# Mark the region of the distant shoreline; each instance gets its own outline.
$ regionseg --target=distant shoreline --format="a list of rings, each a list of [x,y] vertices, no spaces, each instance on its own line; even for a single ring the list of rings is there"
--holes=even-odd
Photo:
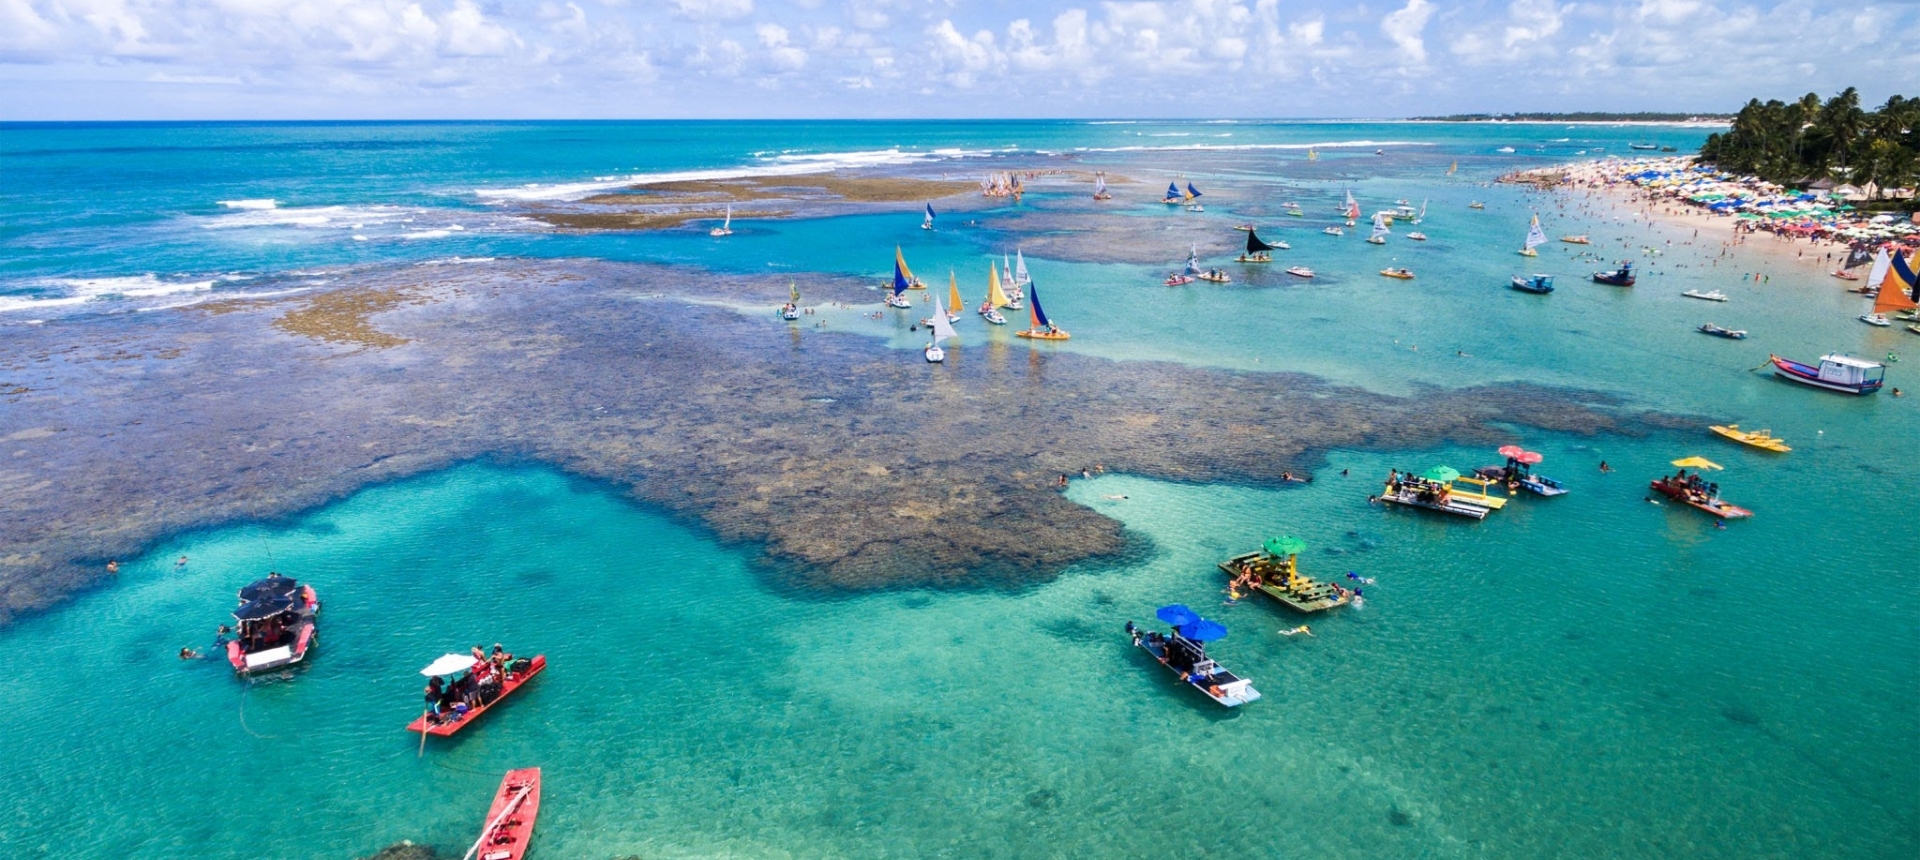
[[[1456,119],[1410,118],[1401,122],[1424,124],[1492,124],[1582,126],[1603,126],[1624,127],[1628,126],[1694,128],[1719,128],[1730,127],[1730,121],[1702,119],[1676,120],[1570,120],[1493,118],[1475,119]]]

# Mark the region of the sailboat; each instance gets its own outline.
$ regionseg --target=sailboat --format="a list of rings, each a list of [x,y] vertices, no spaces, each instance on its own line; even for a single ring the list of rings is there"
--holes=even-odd
[[[1454,160],[1446,172],[1446,175],[1450,176],[1456,173],[1458,166],[1457,160]]]
[[[1202,195],[1189,180],[1185,193],[1186,211],[1195,212],[1199,212],[1204,211],[1204,207],[1198,202],[1198,198]]]
[[[1235,262],[1248,263],[1268,263],[1272,261],[1270,251],[1289,247],[1284,241],[1278,245],[1271,245],[1259,239],[1254,231],[1250,229],[1247,233],[1246,251],[1237,257]]]
[[[1015,265],[1013,282],[1016,287],[1024,286],[1032,282],[1024,260],[1023,252],[1017,248],[1015,258]]]
[[[1421,207],[1417,215],[1411,219],[1410,223],[1417,226],[1423,222],[1430,198],[1424,198]]]
[[[1531,226],[1525,240],[1524,246],[1518,253],[1524,256],[1537,257],[1539,253],[1534,249],[1539,245],[1545,243],[1547,240],[1541,227],[1537,213],[1532,216]]]
[[[1312,161],[1317,161],[1318,157],[1317,151],[1313,147],[1309,147],[1307,155],[1307,160]]]
[[[896,278],[904,276],[908,289],[925,289],[925,285],[921,280],[914,276],[904,259],[900,246],[896,245]]]
[[[907,273],[904,269],[904,260],[897,255],[891,294],[886,298],[886,304],[894,308],[907,309],[911,308],[911,302],[904,297],[904,292],[911,288]]]
[[[934,229],[935,216],[935,212],[930,202],[926,204],[923,223],[922,222],[921,229],[930,231]]]
[[[1104,173],[1096,173],[1096,185],[1093,200],[1109,200],[1113,197],[1107,190],[1104,178]]]
[[[1863,321],[1878,326],[1886,326],[1891,324],[1886,315],[1890,312],[1905,311],[1916,311],[1920,306],[1915,300],[1920,297],[1920,278],[1916,277],[1908,261],[1897,257],[1887,257],[1887,270],[1880,281],[1878,293],[1870,310],[1859,318]],[[1882,268],[1877,258],[1872,271],[1877,272]],[[1887,256],[1887,250],[1883,247],[1880,251],[1880,256]]]
[[[730,227],[731,217],[731,205],[729,204],[726,209],[725,219],[721,226],[710,229],[709,234],[714,237],[728,236],[734,234]]]
[[[1372,244],[1381,245],[1386,244],[1386,238],[1390,233],[1384,213],[1376,212],[1373,221],[1371,233],[1366,241]]]
[[[990,260],[990,283],[988,295],[977,312],[989,323],[996,325],[1003,325],[1007,323],[1005,317],[999,313],[998,308],[1009,306],[1011,302],[1001,287],[999,274]]]
[[[1177,182],[1170,182],[1163,203],[1171,205],[1177,205],[1184,202],[1184,198],[1178,186]]]
[[[800,316],[798,305],[800,298],[796,283],[790,279],[790,301],[781,309],[781,315],[783,319],[790,321],[798,320]]]
[[[925,360],[930,363],[944,362],[945,352],[940,345],[942,341],[958,336],[940,303],[939,296],[933,296],[935,313],[931,319],[933,334],[932,340],[924,351]]]
[[[1014,310],[1023,309],[1024,295],[1015,277],[1013,263],[1004,253],[1000,273],[1000,282],[1008,298],[1008,303],[1004,306]]]
[[[1037,286],[1034,286],[1031,298],[1031,327],[1027,330],[1015,333],[1020,337],[1047,340],[1069,340],[1069,334],[1053,325],[1043,311],[1038,296]]]
[[[1354,227],[1361,213],[1356,200],[1349,189],[1346,193],[1343,214],[1346,219],[1346,227]]]
[[[950,285],[946,315],[949,322],[957,322],[961,316],[964,303],[957,285],[957,278],[950,269]]]

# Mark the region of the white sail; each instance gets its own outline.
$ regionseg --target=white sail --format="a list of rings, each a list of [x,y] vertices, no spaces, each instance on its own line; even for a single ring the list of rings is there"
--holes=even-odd
[[[1003,285],[1010,289],[1018,285],[1014,275],[1011,259],[1003,253],[1003,259],[1001,271],[1001,276]]]
[[[1023,285],[1031,282],[1030,276],[1024,261],[1023,253],[1018,248],[1016,252],[1015,271],[1015,275],[1014,279],[1017,284]]]
[[[1891,267],[1891,259],[1886,248],[1882,246],[1878,251],[1873,259],[1873,263],[1866,281],[1865,285],[1871,287],[1879,287],[1885,279],[1887,274]]]
[[[1189,274],[1198,274],[1204,271],[1200,266],[1198,262],[1197,251],[1197,246],[1190,245],[1190,254],[1187,263],[1186,272]]]
[[[929,202],[926,206],[922,228],[931,229],[935,220],[935,213]]]
[[[1341,212],[1349,214],[1349,217],[1353,217],[1353,213],[1357,213],[1358,210],[1357,203],[1349,188],[1345,193],[1345,198]]]
[[[727,205],[725,218],[723,224],[723,229],[730,229],[731,215],[731,204]]]
[[[1106,185],[1104,179],[1104,175],[1096,175],[1096,185],[1095,194],[1097,195],[1106,193]]]
[[[1533,217],[1529,232],[1526,237],[1524,247],[1530,250],[1547,241],[1536,213]]]
[[[932,295],[934,311],[931,321],[933,332],[933,344],[937,346],[944,340],[955,337],[957,333],[948,320],[946,311],[942,307],[939,295]]]
[[[1370,240],[1382,240],[1391,233],[1386,223],[1384,214],[1377,212],[1373,218],[1372,231],[1369,238]]]

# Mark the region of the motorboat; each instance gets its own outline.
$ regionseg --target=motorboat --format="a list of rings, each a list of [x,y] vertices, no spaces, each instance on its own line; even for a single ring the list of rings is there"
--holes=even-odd
[[[1890,320],[1883,314],[1870,312],[1859,316],[1858,319],[1867,324],[1878,327],[1886,327],[1891,325]]]
[[[470,655],[448,653],[421,670],[422,675],[434,679],[447,678],[443,700],[430,705],[429,709],[407,726],[407,731],[425,735],[450,736],[476,721],[478,717],[503,701],[543,671],[547,664],[544,655],[508,660],[505,665],[496,669],[489,662],[476,659]]]
[[[1659,149],[1658,144],[1648,143],[1628,143],[1629,150],[1652,151]]]
[[[943,349],[936,344],[929,343],[924,349],[923,352],[925,359],[928,363],[940,363],[944,361],[945,353]]]
[[[1381,269],[1380,274],[1384,276],[1392,278],[1409,280],[1415,277],[1414,273],[1409,269],[1403,268],[1390,268]]]
[[[1323,233],[1333,236],[1343,236],[1345,231],[1342,227],[1336,226],[1330,226],[1323,229]]]
[[[508,771],[495,795],[479,838],[466,855],[480,860],[523,860],[532,838],[540,804],[541,770],[537,767]]]
[[[1241,678],[1222,667],[1206,653],[1205,643],[1223,638],[1227,631],[1223,625],[1201,617],[1183,605],[1176,604],[1159,608],[1155,615],[1171,625],[1170,632],[1146,631],[1128,621],[1125,629],[1135,646],[1145,651],[1180,677],[1183,683],[1190,685],[1224,707],[1236,707],[1258,700],[1261,696],[1249,679]]]
[[[238,593],[239,604],[233,611],[236,638],[225,641],[226,657],[238,675],[244,676],[275,671],[303,662],[318,646],[316,619],[321,605],[312,587],[271,571],[267,577],[243,587]]]
[[[1720,498],[1717,483],[1704,481],[1698,474],[1687,475],[1683,467],[1675,476],[1664,476],[1650,482],[1650,489],[1678,502],[1724,519],[1736,519],[1752,517],[1751,511],[1729,503]]]
[[[1303,278],[1312,278],[1316,275],[1313,270],[1304,266],[1295,266],[1287,269],[1286,273]]]
[[[1705,323],[1698,327],[1698,331],[1719,337],[1731,339],[1745,339],[1748,335],[1747,330],[1739,330],[1729,329],[1710,323]]]
[[[912,305],[911,301],[904,298],[904,296],[899,294],[888,295],[885,302],[888,306],[901,309],[911,309]]]
[[[1304,217],[1304,212],[1300,204],[1295,202],[1285,204],[1284,209],[1286,215],[1294,217]]]
[[[1861,275],[1846,269],[1839,269],[1831,272],[1831,276],[1840,279],[1848,281],[1858,281]]]
[[[1425,241],[1428,239],[1427,235],[1422,232],[1415,231],[1407,234],[1408,239],[1416,241]]]
[[[1179,273],[1171,273],[1162,284],[1169,287],[1183,286],[1193,283],[1196,279],[1195,277]]]
[[[1818,367],[1773,355],[1768,358],[1776,376],[1813,387],[1858,395],[1875,394],[1883,387],[1885,367],[1879,363],[1835,353],[1822,356]]]
[[[1222,270],[1212,269],[1194,275],[1194,277],[1200,280],[1216,283],[1228,283],[1232,280],[1230,276]]]
[[[1623,261],[1617,269],[1605,272],[1596,272],[1592,274],[1592,280],[1597,283],[1628,287],[1635,285],[1636,278],[1630,261]]]
[[[1539,294],[1544,294],[1552,292],[1554,288],[1552,275],[1538,273],[1530,275],[1516,275],[1511,278],[1510,287],[1515,290]]]
[[[1005,325],[1007,322],[1006,318],[988,301],[981,306],[977,311],[980,316],[987,322],[994,325]]]
[[[1560,237],[1560,241],[1564,243],[1583,245],[1588,245],[1591,241],[1587,235],[1572,235]]]
[[[1717,302],[1724,302],[1728,301],[1728,296],[1722,292],[1717,290],[1709,291],[1702,291],[1695,289],[1683,291],[1682,295],[1691,298]]]
[[[1771,435],[1770,430],[1742,431],[1737,423],[1728,425],[1709,425],[1710,431],[1725,438],[1750,446],[1778,453],[1788,453],[1792,450],[1785,442]]]
[[[1467,208],[1479,210],[1485,208],[1485,203],[1478,201],[1471,201]]]

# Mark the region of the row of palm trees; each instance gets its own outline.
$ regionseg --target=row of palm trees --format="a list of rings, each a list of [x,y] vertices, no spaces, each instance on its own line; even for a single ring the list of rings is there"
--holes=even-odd
[[[1700,159],[1730,172],[1753,175],[1784,185],[1800,185],[1822,179],[1863,185],[1872,182],[1883,188],[1914,187],[1920,167],[1920,100],[1893,95],[1878,110],[1862,110],[1857,89],[1850,87],[1824,102],[1813,92],[1792,103],[1752,100],[1737,113],[1728,132],[1711,134],[1701,148]]]

